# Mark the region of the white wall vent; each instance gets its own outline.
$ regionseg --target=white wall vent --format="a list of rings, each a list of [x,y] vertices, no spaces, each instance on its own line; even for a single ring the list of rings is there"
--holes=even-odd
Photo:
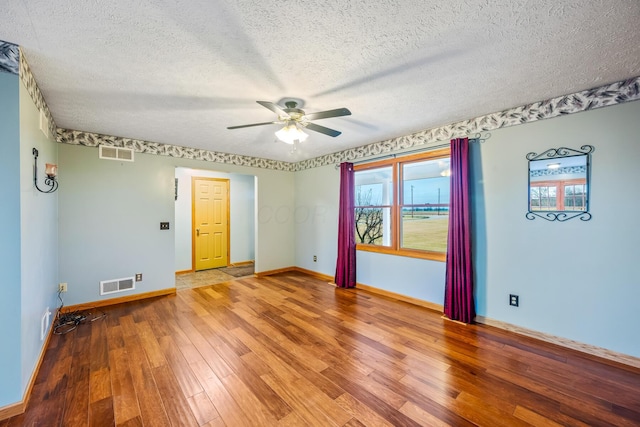
[[[133,149],[101,145],[99,147],[99,159],[105,159],[121,161],[127,161],[134,162],[134,153]]]
[[[39,128],[48,139],[50,137],[49,126],[49,121],[44,111],[40,110],[39,111]]]
[[[101,281],[100,284],[100,295],[104,295],[121,292],[129,290],[135,289],[135,277],[129,277],[125,278],[117,279]]]

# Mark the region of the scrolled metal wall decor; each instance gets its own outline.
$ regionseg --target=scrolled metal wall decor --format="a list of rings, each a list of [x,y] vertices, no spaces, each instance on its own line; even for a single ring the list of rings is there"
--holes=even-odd
[[[577,149],[562,147],[549,149],[540,154],[533,152],[528,153],[526,157],[529,162],[528,191],[528,210],[525,216],[528,220],[533,220],[538,217],[546,220],[563,222],[574,218],[578,218],[583,221],[588,221],[593,216],[589,212],[589,196],[591,157],[594,147],[590,145],[584,145]]]

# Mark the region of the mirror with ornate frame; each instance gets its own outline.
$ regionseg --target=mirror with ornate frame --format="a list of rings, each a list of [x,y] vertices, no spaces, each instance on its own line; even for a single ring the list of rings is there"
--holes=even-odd
[[[579,150],[563,147],[549,149],[540,154],[531,152],[527,154],[529,175],[528,180],[528,210],[526,214],[527,219],[543,218],[549,221],[564,221],[574,218],[579,218],[584,221],[590,220],[589,205],[590,154],[594,151],[594,147],[590,145],[583,145]]]

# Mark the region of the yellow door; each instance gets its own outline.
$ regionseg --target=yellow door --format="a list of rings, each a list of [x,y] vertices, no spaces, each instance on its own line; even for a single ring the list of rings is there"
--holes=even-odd
[[[195,271],[228,266],[229,229],[229,200],[228,195],[229,181],[224,179],[204,178],[198,178],[194,177],[192,182],[193,194],[193,250]]]

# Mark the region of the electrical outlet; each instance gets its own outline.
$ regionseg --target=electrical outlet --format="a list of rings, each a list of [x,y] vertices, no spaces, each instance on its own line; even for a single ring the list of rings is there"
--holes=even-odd
[[[59,283],[59,287],[58,288],[59,292],[63,292],[61,293],[67,292],[67,283]]]
[[[519,305],[519,297],[518,295],[510,294],[509,297],[509,304],[512,306],[518,307]]]
[[[160,229],[163,230],[168,230],[170,229],[169,222],[160,222]]]
[[[135,281],[138,282],[142,281],[142,273],[137,273],[135,276]]]
[[[317,262],[317,257],[315,254],[313,257],[313,262]]]

